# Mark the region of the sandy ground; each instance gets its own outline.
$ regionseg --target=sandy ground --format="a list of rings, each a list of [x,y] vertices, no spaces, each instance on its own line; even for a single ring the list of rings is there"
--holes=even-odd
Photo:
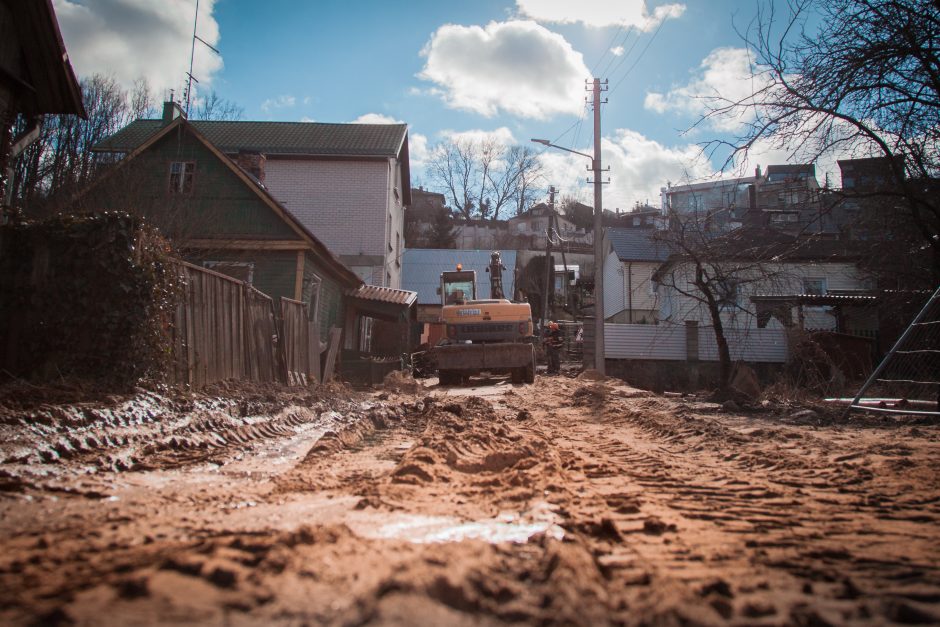
[[[105,404],[0,410],[0,624],[336,624],[467,625],[517,623],[609,624],[872,625],[940,622],[940,426],[918,419],[852,418],[779,408],[732,411],[690,398],[665,398],[613,381],[540,377],[529,387],[495,379],[471,387],[359,394],[333,387],[314,394],[223,394],[182,400],[149,393]]]

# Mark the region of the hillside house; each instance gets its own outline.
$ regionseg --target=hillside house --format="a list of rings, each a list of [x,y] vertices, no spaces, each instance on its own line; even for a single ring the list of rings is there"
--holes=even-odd
[[[411,193],[407,125],[337,124],[288,122],[218,121],[195,120],[188,124],[229,159],[240,160],[259,184],[307,230],[314,234],[367,284],[396,288],[401,286],[401,256],[404,246],[404,209],[411,201]],[[183,113],[175,103],[165,103],[163,119],[139,119],[95,147],[95,151],[131,154]],[[190,175],[185,162],[181,162],[183,179],[189,179]],[[224,192],[218,200],[224,202]]]

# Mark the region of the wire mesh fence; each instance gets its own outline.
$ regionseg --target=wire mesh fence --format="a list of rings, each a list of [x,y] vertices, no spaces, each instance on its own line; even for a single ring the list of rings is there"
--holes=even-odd
[[[850,408],[861,409],[891,413],[940,415],[940,287],[928,300],[853,399]]]

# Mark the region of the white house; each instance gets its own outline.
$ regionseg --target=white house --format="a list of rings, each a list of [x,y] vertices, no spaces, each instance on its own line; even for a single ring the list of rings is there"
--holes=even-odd
[[[869,306],[871,281],[857,269],[855,254],[845,241],[819,240],[800,243],[794,238],[789,245],[776,247],[760,258],[749,257],[750,250],[732,250],[709,259],[702,266],[711,278],[724,326],[729,329],[780,328],[794,326],[808,330],[853,331],[869,332],[877,329],[877,318]],[[683,324],[694,320],[705,327],[712,323],[708,308],[695,285],[695,264],[683,255],[674,254],[654,274],[659,307],[658,318],[661,323]]]
[[[652,228],[623,228],[613,227],[605,229],[604,294],[604,310],[607,321],[628,324],[655,323],[659,316],[660,298],[657,285],[652,279],[655,273],[669,257],[669,248],[654,237],[658,231]]]

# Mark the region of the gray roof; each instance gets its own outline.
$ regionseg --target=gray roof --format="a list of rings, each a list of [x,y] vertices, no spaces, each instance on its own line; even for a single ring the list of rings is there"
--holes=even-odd
[[[655,241],[653,236],[659,231],[649,228],[620,228],[612,227],[607,229],[607,236],[615,253],[620,261],[640,261],[661,262],[666,260],[669,256],[669,248],[665,243]]]
[[[210,142],[225,153],[235,153],[241,150],[262,152],[267,155],[288,155],[394,157],[398,155],[407,132],[407,124],[346,124],[290,122],[222,121],[189,120],[190,124]],[[94,147],[95,151],[116,152],[131,152],[164,126],[161,119],[141,119],[130,124]]]
[[[486,270],[490,262],[491,251],[444,249],[408,249],[403,253],[402,288],[418,293],[417,303],[423,305],[440,304],[441,298],[437,291],[440,285],[440,276],[443,271],[454,271],[458,263],[462,264],[462,270],[476,272],[478,298],[483,299],[490,298],[490,288],[489,275]],[[506,269],[502,273],[504,293],[510,299],[515,291],[514,279],[516,262],[516,250],[501,250],[502,262]]]

